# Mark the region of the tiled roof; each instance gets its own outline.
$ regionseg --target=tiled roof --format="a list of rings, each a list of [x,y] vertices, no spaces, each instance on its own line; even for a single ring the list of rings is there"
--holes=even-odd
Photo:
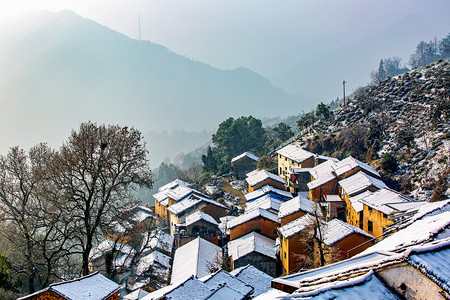
[[[302,212],[314,214],[314,211],[317,211],[318,215],[322,215],[320,210],[318,206],[315,202],[300,196],[298,196],[294,198],[281,204],[278,214],[278,218],[282,218],[290,215],[299,211],[304,211]]]
[[[247,157],[255,161],[258,161],[259,159],[259,157],[258,157],[253,154],[249,152],[245,152],[240,155],[235,157],[230,161],[233,163],[243,158],[243,157]]]
[[[257,170],[249,173],[247,175],[246,181],[250,186],[254,186],[263,181],[267,179],[271,179],[275,181],[279,182],[285,185],[286,185],[286,181],[282,178],[279,176],[269,172],[265,170]]]
[[[232,257],[233,261],[235,261],[244,256],[250,253],[255,252],[259,253],[274,259],[276,258],[275,244],[275,240],[269,238],[255,232],[251,232],[228,243],[228,255]]]
[[[232,220],[229,221],[228,226],[229,229],[233,228],[249,221],[260,217],[270,220],[279,224],[277,215],[260,208],[256,208],[251,210],[244,213],[244,214],[237,217]]]
[[[300,146],[292,144],[290,144],[275,152],[281,155],[290,159],[298,163],[301,163],[312,157],[314,157],[314,154],[308,151],[301,148]]]
[[[369,175],[361,171],[360,171],[355,174],[344,179],[339,181],[339,184],[342,188],[345,193],[350,196],[357,194],[372,186],[379,189],[386,187],[385,183],[383,181]]]

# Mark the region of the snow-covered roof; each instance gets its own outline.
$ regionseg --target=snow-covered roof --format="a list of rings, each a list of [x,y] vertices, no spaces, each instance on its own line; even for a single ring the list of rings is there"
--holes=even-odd
[[[191,195],[172,205],[168,208],[168,211],[175,214],[179,214],[196,205],[202,202],[203,202],[217,206],[222,208],[226,208],[225,206],[207,197],[205,197],[195,194],[191,194]]]
[[[249,152],[245,152],[240,155],[235,157],[230,161],[233,163],[245,157],[247,157],[255,161],[258,161],[259,159],[260,158],[255,155]]]
[[[262,271],[251,265],[247,265],[236,269],[230,272],[230,274],[236,277],[254,288],[252,296],[255,297],[265,292],[271,285],[272,277]]]
[[[171,254],[174,242],[174,237],[167,233],[160,231],[152,231],[141,234],[142,240],[141,245],[141,253],[145,253],[145,252],[150,250],[157,249],[163,250]]]
[[[194,190],[188,187],[181,185],[180,186],[176,186],[176,187],[168,191],[167,196],[172,199],[176,201],[179,201],[184,198],[188,196],[194,192]]]
[[[444,200],[436,202],[426,203],[420,206],[412,208],[406,211],[403,215],[408,217],[403,217],[404,221],[394,226],[398,228],[403,228],[411,224],[417,220],[427,217],[439,214],[450,210],[450,200]]]
[[[450,210],[439,214],[425,217],[426,218],[419,219],[403,229],[385,238],[373,246],[366,249],[361,253],[370,253],[370,252],[383,250],[387,251],[398,252],[402,251],[406,248],[410,247],[434,240],[439,240],[450,236]]]
[[[148,219],[153,217],[153,212],[149,212],[146,210],[140,208],[135,212],[131,218],[131,220],[137,223],[141,223]],[[141,207],[144,208],[146,207]]]
[[[30,299],[46,291],[52,291],[61,296],[67,299],[76,300],[92,300],[105,299],[118,291],[122,287],[97,272],[91,274],[72,280],[52,284],[47,288],[18,299]]]
[[[318,206],[315,202],[297,195],[296,197],[292,199],[281,204],[278,214],[278,218],[282,218],[290,215],[299,211],[304,211],[302,212],[314,214],[314,211],[317,211],[318,215],[321,215],[321,212]]]
[[[167,280],[168,275],[171,264],[170,263],[170,257],[156,250],[155,250],[140,259],[137,265],[136,270],[136,275],[141,276],[145,272],[149,271],[151,268],[152,274],[156,275],[159,277]]]
[[[355,211],[356,212],[358,213],[363,210],[364,205],[360,202],[360,200],[372,194],[372,192],[370,191],[366,191],[362,193],[355,196],[350,197],[349,200],[350,203]]]
[[[310,290],[312,288],[301,288],[289,296],[283,299],[309,299],[313,298],[326,299],[402,299],[395,293],[378,278],[373,271],[370,271],[363,275],[340,281],[334,281],[319,285]]]
[[[294,144],[290,144],[275,152],[281,155],[294,161],[298,163],[301,163],[312,157],[314,157],[314,154],[308,151],[303,149],[299,146]]]
[[[171,284],[163,288],[150,293],[141,300],[157,300],[161,299],[174,300],[183,300],[206,299],[212,292],[206,285],[195,277],[191,276],[187,278]]]
[[[250,193],[244,195],[247,201],[245,202],[251,202],[256,200],[266,195],[269,195],[274,198],[275,198],[283,201],[294,198],[290,192],[278,189],[273,187],[269,185],[266,185]]]
[[[388,215],[395,211],[395,209],[385,204],[395,203],[408,202],[413,202],[412,198],[407,197],[396,191],[392,190],[388,188],[383,188],[359,200],[363,204],[369,206],[369,207]]]
[[[249,211],[247,211],[243,214],[229,221],[228,226],[229,229],[233,228],[249,221],[260,217],[263,218],[270,220],[274,222],[279,223],[277,215],[270,212],[264,209],[258,208],[256,208]]]
[[[334,275],[352,272],[356,269],[365,269],[367,270],[383,262],[391,259],[396,254],[383,251],[378,251],[367,254],[355,256],[351,258],[328,265],[321,267],[274,279],[273,282],[279,283],[299,288],[302,281],[313,281],[328,277],[329,278],[335,278]]]
[[[176,179],[159,188],[158,191],[164,191],[162,190],[172,189],[176,187],[177,186],[182,186],[189,187],[190,185],[190,184],[186,182],[179,179]]]
[[[357,167],[359,167],[369,173],[377,177],[380,177],[379,173],[369,165],[362,162],[356,159],[351,156],[350,156],[335,164],[334,169],[338,177],[346,172],[351,170]]]
[[[350,156],[343,160],[336,162],[332,160],[329,160],[311,169],[310,173],[315,180],[311,181],[307,185],[310,190],[314,189],[334,179],[348,171],[355,169],[357,167],[359,167],[368,173],[374,176],[379,178],[380,176],[372,167]]]
[[[283,226],[278,228],[278,232],[285,238],[289,238],[300,232],[310,225],[314,223],[314,217],[308,214],[305,214],[305,215]]]
[[[271,179],[275,181],[279,182],[285,185],[286,185],[286,181],[284,179],[277,175],[269,172],[265,170],[256,170],[247,174],[247,178],[246,179],[247,183],[251,186],[254,186],[261,182],[262,182],[267,179]]]
[[[280,206],[283,202],[280,200],[271,196],[272,195],[265,195],[254,201],[246,203],[246,211],[248,211],[255,208],[261,208],[267,210],[273,210],[278,212],[280,208]]]
[[[214,273],[201,278],[200,279],[203,283],[211,289],[214,290],[218,289],[220,286],[225,285],[232,288],[243,296],[248,296],[253,291],[253,287],[247,284],[243,281],[227,272],[223,270],[219,270]]]
[[[326,245],[331,246],[337,242],[354,233],[359,234],[365,236],[369,238],[373,238],[374,237],[359,228],[355,226],[349,224],[338,219],[334,219],[326,223],[323,227],[323,232],[322,230],[323,237],[323,241]]]
[[[212,266],[220,267],[222,260],[222,249],[219,247],[199,237],[196,239],[184,245],[176,250],[174,257],[171,281],[172,283],[183,280],[192,275],[199,277],[203,277],[209,274]]]
[[[409,254],[408,263],[413,266],[434,282],[448,293],[450,292],[450,252],[450,239],[446,239],[446,241],[433,245],[412,249]]]
[[[254,298],[252,299],[257,300],[267,300],[280,299],[284,299],[284,297],[289,295],[288,293],[272,288]]]
[[[326,195],[325,200],[327,202],[343,202],[343,200],[341,199],[339,195]]]
[[[247,234],[229,242],[228,245],[228,255],[232,257],[233,261],[235,261],[242,257],[243,257],[250,253],[255,252],[259,253],[274,259],[276,258],[275,240],[269,238],[257,233],[253,231],[253,232]]]
[[[222,285],[217,289],[210,295],[206,299],[213,300],[228,300],[226,299],[241,300],[246,299],[246,296],[236,290],[232,287],[226,284]]]
[[[278,197],[280,200],[283,199],[289,199],[293,198],[292,194],[288,191],[278,189],[270,185],[266,185],[252,192],[245,195],[244,195],[247,201],[248,202],[253,201],[265,195],[270,194],[274,197]]]
[[[112,250],[114,246],[115,251],[117,251],[123,254],[128,254],[126,255],[134,254],[135,250],[131,247],[127,245],[119,243],[116,243],[110,240],[107,239],[101,242],[101,243],[91,250],[89,257],[89,261],[94,261],[100,258],[106,253],[112,251]]]
[[[217,226],[219,225],[214,219],[213,217],[208,214],[205,213],[200,211],[197,211],[193,213],[187,216],[186,215],[185,226],[188,226],[195,223],[200,220],[203,220]]]
[[[385,183],[383,181],[369,175],[361,171],[360,171],[355,174],[344,179],[339,181],[339,184],[342,188],[345,193],[350,196],[357,194],[372,186],[380,189],[386,187]]]
[[[144,297],[150,293],[146,291],[139,288],[130,293],[124,296],[123,295],[123,300],[140,300]]]

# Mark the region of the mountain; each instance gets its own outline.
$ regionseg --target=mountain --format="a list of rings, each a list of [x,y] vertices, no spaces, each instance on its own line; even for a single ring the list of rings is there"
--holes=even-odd
[[[368,161],[383,175],[386,182],[394,188],[421,200],[428,199],[437,200],[441,197],[450,193],[450,62],[441,60],[434,63],[391,78],[357,93],[343,106],[335,110],[330,118],[317,121],[313,126],[302,131],[297,137],[312,152],[343,158],[350,155],[362,160]],[[389,164],[389,168],[383,167],[383,162],[392,162],[391,157],[398,163],[398,169]]]
[[[174,53],[161,45],[129,38],[104,26],[68,11],[56,13],[41,12],[28,20],[20,20],[20,25],[9,24],[10,34],[0,35],[0,99],[3,113],[0,122],[1,128],[8,128],[2,136],[1,151],[5,152],[8,147],[18,144],[25,148],[42,141],[47,141],[53,146],[59,146],[60,142],[68,136],[71,129],[88,120],[100,123],[117,123],[136,127],[144,132],[180,129],[188,131],[211,130],[229,116],[237,117],[242,115],[267,116],[284,115],[292,111],[301,111],[304,100],[293,97],[249,69],[222,70]],[[3,28],[0,32],[9,32]]]

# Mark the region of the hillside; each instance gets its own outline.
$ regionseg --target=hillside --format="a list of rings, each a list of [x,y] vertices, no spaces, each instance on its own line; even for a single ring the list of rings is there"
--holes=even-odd
[[[431,196],[434,201],[444,194],[449,195],[450,171],[450,64],[444,60],[434,63],[391,78],[356,94],[343,106],[334,111],[330,118],[317,121],[312,127],[304,130],[298,137],[311,151],[342,157],[349,154],[369,162],[382,173],[392,186],[420,199],[427,199]],[[380,167],[384,153],[390,153],[398,162],[398,169],[387,170]]]
[[[162,46],[150,42],[132,39],[90,20],[81,17],[69,11],[56,13],[42,12],[27,20],[21,20],[20,25],[8,24],[15,34],[0,34],[0,66],[3,71],[0,75],[0,96],[3,114],[1,126],[12,129],[2,137],[2,150],[17,144],[26,147],[45,140],[55,146],[74,128],[81,122],[88,120],[104,123],[116,123],[135,126],[144,132],[180,129],[188,131],[210,130],[226,117],[250,114],[257,116],[273,116],[286,114],[285,107],[295,100],[294,110],[301,111],[302,101],[291,96],[251,70],[245,68],[222,70],[177,54]],[[276,100],[279,105],[272,105]],[[6,32],[1,27],[0,32]]]

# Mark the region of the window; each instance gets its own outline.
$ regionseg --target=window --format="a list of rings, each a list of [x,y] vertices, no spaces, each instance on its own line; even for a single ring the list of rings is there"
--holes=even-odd
[[[368,230],[371,234],[373,231],[373,222],[369,221],[368,222]]]
[[[284,257],[286,260],[287,256],[286,252],[284,252],[284,253]]]

